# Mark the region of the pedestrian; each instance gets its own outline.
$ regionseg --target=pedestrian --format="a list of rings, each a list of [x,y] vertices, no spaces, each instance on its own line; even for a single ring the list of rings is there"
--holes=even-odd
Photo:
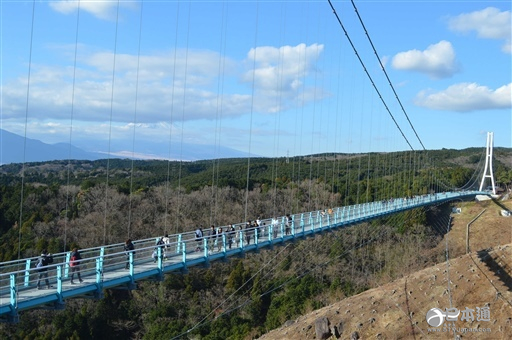
[[[48,265],[52,263],[53,263],[53,259],[52,255],[45,250],[43,250],[36,265],[39,275],[38,273],[37,289],[43,289],[40,285],[42,279],[44,278],[47,288],[50,289],[51,287],[48,278]]]
[[[162,249],[163,251],[163,253],[164,259],[168,257],[168,251],[170,254],[170,239],[168,234],[165,234],[163,238],[162,239],[165,245],[166,246]]]
[[[196,249],[197,253],[199,250],[200,252],[202,248],[201,248],[203,237],[203,233],[202,226],[200,226],[195,232]]]
[[[129,269],[130,265],[130,253],[134,253],[132,254],[135,255],[135,251],[134,250],[135,248],[131,240],[132,239],[127,239],[124,246],[124,250],[126,255],[126,262],[125,269]]]
[[[217,240],[217,238],[216,229],[214,225],[211,225],[209,235],[208,249],[209,253],[212,253],[216,244]]]
[[[70,258],[69,266],[71,267],[71,274],[70,283],[74,285],[74,275],[76,271],[76,273],[80,283],[84,282],[83,281],[81,277],[80,266],[80,260],[82,260],[81,255],[78,249],[79,248],[74,248],[72,251]]]
[[[228,245],[229,249],[232,249],[233,239],[235,236],[235,229],[233,225],[229,225],[228,228]]]
[[[154,264],[157,260],[158,256],[158,248],[162,249],[160,250],[162,259],[162,261],[165,253],[165,244],[164,237],[160,237],[157,242],[156,244],[156,248],[154,250],[152,256]]]
[[[293,220],[291,215],[289,214],[286,215],[287,219],[287,223],[285,227],[285,234],[288,235],[290,234],[290,231],[292,226],[292,222]]]
[[[217,249],[219,253],[221,251],[224,244],[224,239],[223,235],[225,235],[225,229],[224,232],[222,227],[219,227],[217,230]]]
[[[277,218],[275,216],[272,220],[271,231],[272,229],[272,235],[273,239],[276,239],[278,234],[279,222]]]
[[[245,236],[247,245],[249,245],[251,240],[251,234],[254,233],[254,230],[250,228],[252,228],[251,220],[246,223],[245,232]]]

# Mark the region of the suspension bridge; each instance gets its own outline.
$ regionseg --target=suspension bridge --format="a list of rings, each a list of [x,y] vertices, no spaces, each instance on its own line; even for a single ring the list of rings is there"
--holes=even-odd
[[[165,273],[186,272],[187,268],[200,265],[204,266],[213,261],[224,260],[230,257],[289,242],[311,235],[322,233],[408,210],[451,201],[472,199],[477,195],[490,195],[489,191],[463,191],[439,193],[405,198],[398,198],[387,201],[380,201],[292,215],[290,220],[285,216],[275,219],[262,220],[259,227],[241,229],[242,225],[234,225],[235,231],[196,239],[194,232],[169,235],[170,242],[165,247],[155,246],[159,237],[134,241],[135,251],[127,253],[124,249],[124,243],[110,245],[82,250],[81,273],[83,281],[78,284],[70,284],[70,252],[52,254],[54,261],[48,268],[51,287],[46,289],[37,289],[36,282],[38,278],[38,268],[34,267],[38,258],[30,258],[0,263],[0,317],[5,321],[16,322],[21,311],[36,308],[51,308],[60,309],[65,307],[65,300],[73,298],[102,298],[104,289],[135,289],[137,281],[146,280],[162,280]],[[226,225],[222,230],[230,230]]]
[[[326,27],[313,29],[321,33],[315,39],[324,40],[327,32],[342,32],[348,38],[348,45],[342,45],[336,36],[333,52],[324,58],[338,61],[339,69],[326,69],[325,73],[337,74],[337,80],[324,80],[314,70],[324,49],[324,44],[309,44],[285,45],[285,33],[281,33],[281,47],[271,50],[256,33],[245,63],[254,65],[241,77],[249,85],[250,95],[244,92],[228,94],[228,88],[234,80],[225,78],[231,65],[225,48],[230,34],[238,34],[237,29],[227,28],[228,18],[227,9],[223,8],[219,13],[221,31],[218,52],[202,55],[188,48],[190,36],[194,36],[194,29],[204,24],[194,25],[191,5],[175,8],[176,24],[174,54],[155,57],[141,54],[143,12],[141,3],[137,53],[123,55],[118,30],[122,24],[116,16],[111,53],[93,53],[80,57],[80,14],[92,7],[84,6],[82,10],[78,0],[75,37],[66,39],[75,40],[72,73],[61,76],[73,84],[66,84],[70,101],[54,100],[70,105],[69,141],[79,135],[81,119],[94,127],[101,126],[103,135],[109,135],[107,151],[110,157],[112,132],[127,131],[126,126],[134,127],[128,140],[134,146],[128,156],[136,158],[136,126],[141,131],[145,125],[163,125],[175,134],[169,137],[169,146],[181,151],[174,158],[181,158],[186,122],[198,122],[215,115],[215,127],[189,128],[215,141],[215,152],[221,148],[221,138],[226,138],[225,145],[229,145],[247,131],[250,163],[251,147],[258,143],[280,155],[288,154],[285,144],[297,146],[293,153],[306,154],[302,144],[306,136],[311,135],[311,155],[321,149],[319,135],[323,135],[329,148],[343,149],[346,154],[408,149],[426,150],[400,100],[398,106],[404,115],[399,117],[391,112],[393,108],[383,99],[387,96],[399,99],[380,59],[378,63],[385,76],[374,76],[361,57],[365,54],[379,56],[371,40],[371,50],[360,53],[333,5],[328,1],[336,20],[324,20],[325,7],[318,11],[319,22]],[[420,209],[457,200],[470,200],[479,195],[490,196],[491,192],[483,189],[487,179],[492,182],[492,195],[495,191],[492,161],[492,135],[488,135],[484,170],[479,190],[435,188],[444,192],[434,192],[432,182],[427,185],[429,193],[379,200],[352,205],[327,207],[322,209],[263,219],[258,227],[244,228],[245,224],[234,223],[234,232],[227,225],[221,226],[224,232],[213,237],[206,234],[198,239],[192,231],[169,235],[169,242],[164,246],[155,246],[161,235],[134,240],[135,250],[126,252],[124,242],[81,249],[81,283],[71,284],[70,251],[53,253],[53,263],[48,266],[49,288],[38,289],[37,257],[29,257],[0,263],[0,321],[17,323],[24,311],[36,309],[64,309],[69,299],[103,299],[105,289],[136,289],[140,281],[162,281],[167,273],[186,273],[188,268],[202,266],[296,241],[305,237],[326,233],[413,209]],[[45,107],[47,95],[39,93],[36,80],[46,78],[32,64],[32,46],[37,28],[36,4],[34,0],[31,21],[29,68],[26,84],[26,103],[21,105],[25,120],[25,141],[33,105]],[[240,133],[239,112],[250,113],[250,121],[244,133]],[[377,136],[393,142],[379,150],[369,142]],[[329,96],[327,92],[336,97],[323,108],[311,104]],[[352,76],[355,69],[364,69],[366,85],[359,84],[360,78]],[[255,116],[257,110],[283,113],[268,121],[268,115]],[[272,139],[255,126],[274,126]],[[95,67],[108,75],[93,73],[90,79],[79,79]],[[359,150],[342,147],[343,142],[350,146],[353,139],[360,139]],[[224,126],[222,115],[235,118],[231,126]],[[421,167],[413,161],[409,161],[411,173]],[[273,22],[285,22],[286,10]],[[392,177],[392,170],[383,170],[379,175]],[[329,91],[322,91],[316,88],[322,81]],[[91,79],[102,79],[103,83],[91,86]],[[198,67],[197,60],[215,61]],[[212,69],[217,69],[217,74],[205,81]],[[217,80],[217,95],[212,89],[213,79]],[[358,113],[352,102],[363,103]],[[378,86],[391,86],[387,94]],[[274,27],[274,31],[286,32],[285,27]],[[116,97],[117,93],[128,94],[123,100]],[[252,40],[235,36],[231,41]],[[134,114],[131,121],[125,113],[132,110]],[[382,114],[388,123],[381,123],[378,114]],[[180,133],[176,133],[177,121],[182,124]],[[258,30],[259,11],[254,11]],[[166,30],[161,28],[152,34],[156,36]],[[250,178],[248,165],[247,174],[247,192]],[[380,109],[375,110],[373,102],[379,102]],[[109,175],[107,167],[106,184],[108,188]],[[277,12],[271,7],[269,16]],[[157,96],[152,98],[149,92],[156,92]],[[92,143],[95,135],[86,138]],[[155,69],[153,63],[164,66]],[[144,134],[152,136],[154,129]],[[151,78],[156,73],[161,79]],[[204,40],[202,29],[198,34]],[[212,158],[221,158],[216,152]],[[119,1],[116,9],[119,16]]]

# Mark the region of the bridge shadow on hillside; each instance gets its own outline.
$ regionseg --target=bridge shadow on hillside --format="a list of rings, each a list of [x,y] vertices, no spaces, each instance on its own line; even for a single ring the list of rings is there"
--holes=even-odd
[[[493,203],[494,203],[500,207],[501,209],[506,211],[511,212],[511,211],[508,207],[503,204],[498,200],[494,198],[492,198]]]
[[[437,206],[433,206],[429,209],[427,211],[426,215],[427,219],[427,223],[430,227],[433,232],[438,236],[444,237],[448,231],[452,229],[453,223],[450,223],[449,230],[446,225],[440,225],[438,221],[447,221],[450,217],[451,212],[452,214],[452,203],[448,202]]]
[[[508,289],[510,291],[512,291],[512,265],[507,262],[508,256],[500,249],[496,249],[491,254],[490,249],[486,249],[477,252],[478,257],[504,284]]]

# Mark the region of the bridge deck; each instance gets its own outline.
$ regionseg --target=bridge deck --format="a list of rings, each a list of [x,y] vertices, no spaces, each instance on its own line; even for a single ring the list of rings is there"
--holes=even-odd
[[[38,258],[30,258],[0,263],[0,318],[5,321],[17,322],[19,311],[36,308],[64,308],[66,299],[75,298],[102,298],[104,289],[111,288],[135,289],[137,280],[162,280],[164,274],[177,271],[185,271],[190,267],[200,265],[208,265],[210,261],[222,260],[259,249],[294,240],[294,239],[366,221],[406,210],[479,195],[488,195],[484,192],[467,191],[418,196],[408,199],[403,198],[386,201],[381,201],[293,215],[289,225],[286,217],[281,217],[275,220],[263,220],[260,228],[238,230],[239,225],[235,225],[236,231],[232,233],[224,233],[214,239],[206,236],[199,242],[195,239],[194,231],[169,236],[170,242],[166,248],[155,248],[156,238],[134,241],[136,249],[135,253],[125,254],[122,243],[81,250],[82,260],[80,265],[83,282],[78,284],[70,284],[70,252],[54,254],[54,263],[48,267],[48,277],[52,288],[37,290],[38,273],[35,264]],[[128,262],[128,269],[124,268]]]

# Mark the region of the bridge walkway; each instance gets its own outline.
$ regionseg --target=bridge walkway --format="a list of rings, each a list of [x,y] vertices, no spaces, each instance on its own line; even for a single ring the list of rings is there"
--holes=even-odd
[[[300,238],[351,225],[407,210],[459,199],[467,199],[477,195],[488,195],[488,193],[476,191],[442,193],[367,203],[292,215],[290,222],[286,216],[273,219],[262,220],[259,228],[241,229],[245,224],[235,224],[235,232],[225,232],[218,237],[211,238],[206,235],[200,240],[196,240],[194,231],[169,236],[170,242],[164,247],[156,247],[157,237],[134,241],[135,252],[125,253],[123,243],[109,245],[81,250],[82,259],[80,265],[83,282],[78,284],[70,284],[70,252],[53,254],[54,262],[48,268],[48,278],[52,288],[38,290],[36,286],[38,274],[35,264],[39,258],[30,258],[0,263],[0,321],[17,322],[21,311],[36,308],[65,308],[65,299],[76,298],[102,298],[104,289],[114,288],[121,289],[135,289],[137,281],[146,280],[162,280],[165,273],[178,272],[186,272],[189,267],[201,265],[208,266],[211,261],[225,260],[233,256],[242,256],[247,252],[256,251],[261,248],[270,247]]]

